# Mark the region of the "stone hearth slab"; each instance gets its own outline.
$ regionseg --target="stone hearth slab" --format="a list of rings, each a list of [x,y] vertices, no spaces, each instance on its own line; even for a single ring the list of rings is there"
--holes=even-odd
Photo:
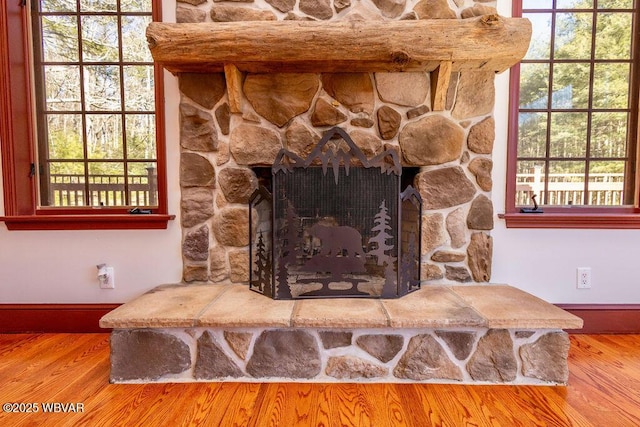
[[[567,357],[570,342],[565,328],[581,328],[583,320],[520,290],[503,285],[429,286],[397,300],[349,299],[320,299],[289,301],[275,301],[251,291],[246,286],[229,284],[180,285],[161,286],[118,308],[101,319],[101,327],[112,328],[110,381],[118,382],[251,381],[376,382],[420,382],[482,384],[566,384],[568,377]]]
[[[189,285],[175,284],[160,286],[119,307],[102,318],[100,323],[102,327],[111,328],[147,328],[170,327],[193,327],[204,309],[214,300],[228,288],[224,286],[200,285]]]
[[[490,328],[543,328],[578,329],[582,328],[583,323],[581,319],[539,298],[513,287],[504,285],[489,285],[487,286],[453,286],[452,290],[463,299],[486,320],[486,326]]]
[[[212,327],[314,327],[337,328],[431,328],[450,327],[578,329],[582,327],[582,319],[521,290],[505,285],[427,286],[400,299],[385,300],[350,298],[317,299],[276,301],[251,291],[246,286],[229,284],[202,284],[198,285],[167,285],[156,288],[136,299],[123,305],[102,318],[100,324],[102,328],[179,327],[195,326]]]
[[[247,286],[237,285],[223,285],[225,289],[218,298],[203,311],[198,319],[198,326],[217,327],[290,327],[295,301],[277,301],[249,290]]]
[[[292,326],[299,327],[340,328],[377,328],[389,326],[389,321],[382,304],[380,300],[355,298],[319,299],[297,301],[292,320]]]
[[[432,287],[428,286],[399,299],[381,301],[389,316],[390,326],[400,328],[428,328],[485,326],[486,320],[448,287],[442,286]]]

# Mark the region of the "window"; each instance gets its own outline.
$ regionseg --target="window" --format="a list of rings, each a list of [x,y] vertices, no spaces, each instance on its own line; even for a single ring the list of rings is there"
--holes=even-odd
[[[639,220],[612,217],[637,213],[636,163],[638,139],[638,40],[638,5],[631,0],[514,0],[514,15],[529,18],[533,28],[532,42],[526,56],[511,72],[511,105],[509,139],[509,155],[506,217],[508,226],[598,227],[603,226],[630,226]],[[511,215],[530,204],[533,195],[546,213],[536,214]]]
[[[29,5],[8,5],[2,19],[8,24],[2,45],[3,68],[0,72],[0,78],[9,90],[2,101],[7,109],[3,119],[12,125],[2,135],[3,173],[5,192],[5,220],[9,228],[158,228],[166,225],[166,184],[164,158],[161,69],[154,65],[146,44],[145,29],[149,22],[160,17],[158,2],[150,0],[32,0]],[[142,212],[150,215],[133,215]]]

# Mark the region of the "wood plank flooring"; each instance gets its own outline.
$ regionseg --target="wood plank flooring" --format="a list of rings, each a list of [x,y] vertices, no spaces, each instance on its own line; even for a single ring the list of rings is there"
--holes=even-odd
[[[0,426],[179,426],[196,425],[219,426],[421,426],[601,426],[630,427],[640,426],[640,335],[571,335],[569,386],[565,387],[430,385],[400,384],[276,384],[218,383],[116,385],[108,383],[109,349],[107,334],[30,334],[26,335],[0,335],[0,403],[38,404],[38,413],[0,413]],[[84,412],[44,412],[45,403],[82,403]]]

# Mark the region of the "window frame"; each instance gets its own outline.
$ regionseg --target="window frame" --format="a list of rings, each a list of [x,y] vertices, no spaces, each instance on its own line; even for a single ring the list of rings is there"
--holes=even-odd
[[[32,170],[37,163],[36,158],[35,103],[33,95],[32,66],[29,26],[29,5],[17,1],[8,2],[0,11],[0,45],[0,155],[2,159],[2,180],[5,215],[0,217],[0,222],[4,222],[9,230],[121,229],[164,229],[175,216],[168,214],[166,164],[163,70],[158,64],[154,64],[155,75],[157,172],[158,206],[151,208],[151,214],[131,214],[128,207],[84,207],[60,208],[39,206],[37,193],[38,179]],[[161,3],[153,1],[152,21],[162,21]]]
[[[515,203],[516,197],[516,185],[518,134],[520,63],[510,69],[506,179],[505,212],[499,216],[505,220],[507,228],[526,228],[633,229],[640,228],[640,176],[638,168],[640,161],[640,112],[638,106],[640,95],[640,78],[637,71],[640,67],[640,12],[637,8],[634,19],[634,28],[632,28],[632,58],[635,58],[636,72],[631,72],[630,101],[635,107],[635,113],[632,109],[629,131],[629,140],[633,147],[635,161],[629,174],[635,183],[632,205],[620,206],[592,206],[576,205],[568,207],[552,206],[544,206],[544,213],[521,213]],[[512,17],[522,17],[522,0],[512,0]]]

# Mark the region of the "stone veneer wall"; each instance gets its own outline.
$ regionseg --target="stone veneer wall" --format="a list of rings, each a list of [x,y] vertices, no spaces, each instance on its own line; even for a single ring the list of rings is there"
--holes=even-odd
[[[181,159],[180,165],[182,242],[184,282],[232,280],[246,283],[249,279],[248,198],[258,184],[251,166],[271,166],[277,152],[284,147],[305,157],[324,131],[336,125],[344,128],[367,155],[372,156],[389,147],[395,147],[401,154],[404,166],[421,167],[414,184],[423,196],[422,280],[442,283],[488,282],[491,275],[493,209],[490,197],[494,125],[494,73],[471,71],[453,74],[444,112],[432,112],[430,106],[430,81],[428,73],[348,73],[333,74],[247,74],[243,83],[242,114],[231,114],[223,74],[179,74]],[[367,20],[465,18],[496,12],[494,0],[244,0],[177,0],[177,22],[276,20]]]
[[[214,381],[280,381],[285,380],[327,382],[425,382],[483,384],[566,384],[568,377],[567,357],[570,344],[568,334],[560,330],[519,330],[474,328],[455,330],[404,329],[382,330],[365,330],[269,329],[265,328],[245,329],[192,328],[188,329],[130,329],[113,331],[111,339],[111,382]]]

